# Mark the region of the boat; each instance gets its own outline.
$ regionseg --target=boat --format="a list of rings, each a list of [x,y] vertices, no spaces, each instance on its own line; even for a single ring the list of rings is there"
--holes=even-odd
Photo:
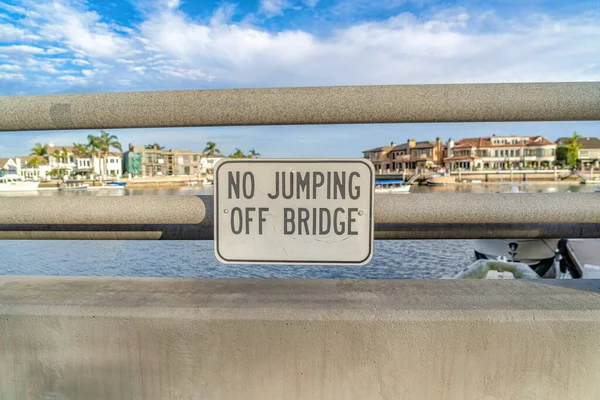
[[[540,276],[533,271],[531,269],[527,264],[515,262],[482,260],[478,260],[454,276],[453,279],[540,279]]]
[[[403,180],[379,180],[375,182],[376,187],[375,188],[375,193],[382,194],[387,194],[408,193],[411,187],[412,186],[405,184]]]
[[[83,181],[76,180],[72,180],[70,181],[65,181],[60,185],[59,190],[64,191],[73,191],[86,190],[88,189],[88,185]]]
[[[31,181],[25,181],[22,176],[15,174],[7,174],[0,176],[0,192],[12,192],[29,191],[33,191],[38,190],[39,182]]]
[[[452,176],[443,176],[438,174],[434,174],[427,178],[425,182],[426,185],[435,186],[443,186],[452,185],[456,183],[456,178]]]
[[[111,182],[107,182],[107,186],[115,187],[124,187],[126,186],[126,182],[114,181],[109,181]]]
[[[552,267],[556,256],[559,251],[559,243],[560,239],[480,239],[475,241],[475,255],[478,260],[505,260],[509,262],[514,262],[527,264],[532,269],[541,277],[550,278],[555,278],[555,269]],[[500,193],[508,193],[515,194],[528,192],[520,189],[532,186],[526,183],[505,183],[500,186],[507,186],[511,189],[500,191]]]

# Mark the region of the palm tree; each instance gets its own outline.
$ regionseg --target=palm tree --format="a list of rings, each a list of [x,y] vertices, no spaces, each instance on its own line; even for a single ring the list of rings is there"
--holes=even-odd
[[[228,157],[233,158],[246,158],[246,157],[242,151],[238,148],[236,148],[236,151]]]
[[[160,146],[158,143],[154,142],[155,143],[149,144],[144,146],[145,149],[151,150],[155,148],[155,147],[159,150],[165,149],[165,147],[164,146]]]
[[[122,152],[122,144],[118,141],[118,137],[101,130],[100,132],[100,136],[88,135],[89,147],[93,149],[97,154],[101,161],[100,169],[100,173],[104,174],[106,170],[106,158],[109,153],[111,148],[116,149]],[[102,161],[104,161],[104,165],[102,165]]]
[[[75,148],[74,152],[76,156],[83,158],[84,157],[88,157],[90,152],[90,150],[89,145],[87,145],[79,143],[73,143],[73,147]]]
[[[247,157],[250,158],[258,158],[260,157],[260,153],[256,152],[255,149],[250,149]]]
[[[34,155],[44,157],[48,162],[48,145],[46,144],[36,143],[32,149],[30,155]]]
[[[39,158],[35,157],[30,160],[29,161],[27,164],[30,168],[36,168],[34,167],[39,166],[40,162]]]
[[[572,136],[569,140],[567,147],[567,164],[573,167],[577,166],[577,162],[579,154],[579,150],[581,147],[581,141],[580,143],[581,136],[574,131]]]
[[[204,149],[203,154],[209,157],[211,157],[215,155],[216,154],[220,154],[220,150],[216,148],[216,144],[213,142],[207,142],[207,147]]]

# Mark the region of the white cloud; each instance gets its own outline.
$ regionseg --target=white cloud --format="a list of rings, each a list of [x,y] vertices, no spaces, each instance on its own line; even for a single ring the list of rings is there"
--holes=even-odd
[[[88,84],[93,91],[96,85],[104,90],[126,86],[153,89],[218,87],[245,86],[279,86],[525,81],[600,80],[600,17],[592,13],[560,18],[538,15],[521,18],[502,18],[493,12],[473,13],[465,9],[439,9],[434,13],[418,15],[403,13],[382,21],[356,23],[330,32],[328,36],[318,36],[301,29],[289,29],[275,32],[259,28],[248,21],[232,23],[235,7],[227,4],[217,9],[209,21],[188,18],[180,9],[180,1],[158,0],[159,7],[141,15],[145,19],[137,26],[123,27],[94,12],[85,11],[85,1],[43,0],[32,5],[38,16],[24,18],[22,26],[33,26],[27,33],[43,37],[35,46],[22,42],[8,46],[0,46],[0,58],[7,58],[27,72],[38,71],[46,74],[28,74],[28,79],[41,79],[48,74],[62,74],[64,79],[51,79],[46,85],[70,83]],[[261,5],[262,16],[273,16],[295,6],[313,7],[316,0],[262,0]],[[50,55],[63,54],[61,63]],[[8,29],[5,34],[14,37],[14,31]],[[80,73],[75,66],[85,68]],[[397,5],[405,0],[394,0]],[[86,80],[93,74],[94,80]]]
[[[22,80],[24,79],[24,75],[20,73],[8,73],[0,72],[0,81],[4,80],[8,81],[17,80]]]
[[[11,45],[7,46],[0,46],[0,53],[15,53],[36,54],[42,54],[46,51],[42,48],[33,46],[25,45]]]
[[[12,42],[17,40],[24,36],[25,32],[21,29],[11,25],[7,24],[0,24],[0,42]]]
[[[70,61],[70,62],[75,65],[82,66],[90,65],[91,64],[87,61],[82,59],[74,59]]]
[[[70,84],[81,85],[87,85],[88,81],[84,78],[79,76],[65,75],[67,76],[61,76],[57,78],[60,80],[66,82]]]
[[[141,32],[154,48],[154,52],[168,55],[170,59],[180,61],[180,67],[193,67],[218,81],[238,85],[276,86],[281,85],[366,84],[527,81],[588,80],[600,79],[600,62],[597,56],[600,52],[600,19],[593,15],[584,15],[556,20],[549,18],[532,17],[525,20],[501,20],[497,26],[489,27],[481,26],[486,22],[462,9],[450,9],[426,18],[420,18],[407,12],[381,22],[362,23],[335,31],[331,37],[323,39],[297,29],[274,33],[247,26],[239,26],[234,24],[206,25],[187,19],[182,13],[164,12],[155,15],[141,25]]]
[[[50,47],[46,49],[45,54],[52,55],[67,53],[68,51],[67,49],[56,47]]]
[[[8,64],[3,64],[5,65],[0,65],[0,70],[7,71],[20,71],[23,69],[22,67],[18,65]]]
[[[262,12],[268,16],[273,16],[282,15],[284,9],[290,6],[286,0],[261,0],[260,4],[260,8],[261,12]]]
[[[90,11],[84,12],[78,10],[66,3],[59,1],[55,1],[51,3],[42,3],[37,6],[36,11],[43,15],[45,20],[39,33],[46,39],[63,40],[65,45],[74,50],[99,58],[114,56],[128,50],[128,41],[105,24],[101,22],[101,18],[97,13]]]

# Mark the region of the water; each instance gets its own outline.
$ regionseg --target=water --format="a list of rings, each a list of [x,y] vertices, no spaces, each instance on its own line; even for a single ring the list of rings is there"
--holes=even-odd
[[[430,279],[450,277],[474,260],[472,240],[408,240],[404,241],[375,241],[375,256],[368,265],[361,267],[336,266],[226,265],[220,264],[213,255],[213,241],[0,241],[0,275],[59,275],[82,276],[137,276],[156,277],[265,278],[387,278],[394,279],[423,278]],[[212,194],[212,187],[185,188],[162,189],[123,189],[73,192],[43,191],[18,194],[33,196],[72,196],[173,195]],[[474,185],[470,186],[426,187],[413,187],[412,192],[493,192],[501,189],[496,185]],[[568,186],[534,185],[529,191],[553,188],[559,191],[594,191],[591,187],[577,184]],[[16,195],[1,192],[0,196]]]

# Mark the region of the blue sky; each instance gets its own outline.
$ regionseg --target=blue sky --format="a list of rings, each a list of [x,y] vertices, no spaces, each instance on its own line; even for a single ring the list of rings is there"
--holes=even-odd
[[[0,0],[0,95],[249,87],[483,82],[600,81],[600,1],[576,1],[506,0],[502,1],[366,0],[260,0],[250,1],[126,0],[87,1],[83,0]],[[156,141],[169,148],[203,149],[205,141],[212,140],[227,155],[237,147],[247,150],[254,147],[266,157],[359,157],[361,150],[414,137],[418,140],[511,134],[544,135],[552,139],[577,131],[586,136],[600,136],[600,124],[593,122],[560,123],[453,124],[199,128],[142,130],[114,130],[123,143],[143,144]],[[25,155],[36,141],[66,144],[84,140],[89,131],[0,133],[0,156]]]

